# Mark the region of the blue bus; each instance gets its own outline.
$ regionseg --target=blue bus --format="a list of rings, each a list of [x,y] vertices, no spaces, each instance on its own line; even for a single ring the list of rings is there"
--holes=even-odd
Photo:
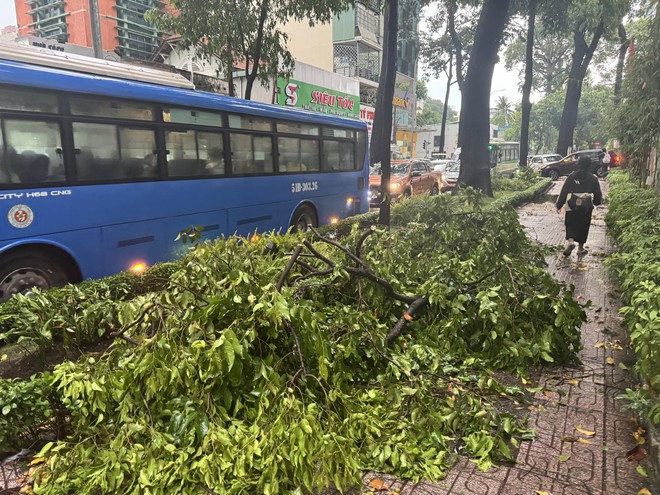
[[[33,52],[26,45],[0,47],[0,302],[16,294],[100,277],[174,258],[183,251],[177,236],[192,226],[202,226],[205,238],[291,228],[302,230],[368,211],[368,154],[365,122],[253,102],[194,90],[184,77],[155,70],[63,54]]]

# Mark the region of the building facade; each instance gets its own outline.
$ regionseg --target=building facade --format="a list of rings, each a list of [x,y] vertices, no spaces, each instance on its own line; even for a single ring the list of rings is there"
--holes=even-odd
[[[101,42],[103,51],[113,51],[122,57],[148,61],[159,45],[160,37],[155,26],[144,19],[144,13],[153,8],[163,7],[163,2],[156,0],[98,0]],[[19,37],[34,37],[81,46],[92,47],[92,32],[89,6],[91,0],[14,0],[17,18]]]
[[[376,0],[358,0],[353,9],[335,16],[333,23],[334,71],[357,78],[360,83],[360,95],[361,105],[369,110],[375,109],[382,61],[384,36],[384,18]],[[416,138],[416,99],[415,95],[419,46],[418,32],[420,7],[419,0],[406,0],[399,2],[399,25],[396,62],[397,73],[393,101],[393,114],[392,149],[398,157],[406,157],[415,156]]]

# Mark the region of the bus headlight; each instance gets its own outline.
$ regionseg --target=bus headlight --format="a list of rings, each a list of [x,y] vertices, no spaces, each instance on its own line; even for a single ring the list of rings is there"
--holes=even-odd
[[[399,183],[394,183],[390,184],[390,191],[392,192],[396,192],[401,188],[401,184]]]
[[[330,220],[330,224],[337,224],[339,222],[339,218],[337,217],[331,217]]]

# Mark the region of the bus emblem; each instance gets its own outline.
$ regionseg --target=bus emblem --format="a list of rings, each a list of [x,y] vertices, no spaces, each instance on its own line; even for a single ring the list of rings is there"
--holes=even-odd
[[[34,218],[34,214],[32,210],[29,206],[25,205],[15,205],[9,210],[8,214],[8,218],[9,222],[13,227],[18,228],[25,228],[32,224]]]

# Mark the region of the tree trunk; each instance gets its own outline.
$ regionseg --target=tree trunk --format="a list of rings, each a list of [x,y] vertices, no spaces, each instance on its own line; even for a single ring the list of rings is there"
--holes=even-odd
[[[575,48],[572,57],[572,63],[567,84],[567,88],[557,144],[556,153],[564,156],[568,154],[568,148],[573,146],[574,131],[577,120],[578,107],[581,96],[582,83],[594,52],[603,33],[604,27],[602,18],[595,31],[590,45],[586,44],[583,31],[575,30],[574,37]]]
[[[447,81],[446,92],[444,102],[443,112],[441,124],[441,131],[439,139],[439,150],[441,153],[445,153],[446,125],[447,116],[448,112],[448,102],[452,83],[453,71],[452,73],[453,65],[453,52],[450,52],[449,55],[448,77]]]
[[[384,20],[386,29],[384,39],[383,54],[374,121],[371,144],[372,144],[371,155],[372,163],[381,161],[381,189],[383,201],[380,207],[379,224],[390,226],[390,183],[391,167],[390,138],[392,130],[392,113],[394,90],[396,75],[397,34],[398,30],[398,0],[387,0]]]
[[[520,153],[519,168],[527,167],[527,156],[529,153],[529,124],[532,105],[530,99],[532,85],[533,71],[533,54],[535,27],[535,22],[538,0],[529,0],[529,11],[527,37],[526,51],[525,78],[523,86],[521,109],[522,113],[521,118]]]
[[[492,196],[488,143],[490,138],[489,109],[491,83],[504,28],[508,18],[510,0],[487,0],[482,9],[476,30],[474,43],[462,93],[461,118],[459,133],[459,145],[461,149],[461,163],[459,181],[480,190],[488,196]]]
[[[264,0],[261,6],[260,16],[258,28],[257,39],[254,50],[254,55],[251,62],[252,67],[251,71],[249,70],[250,60],[247,53],[245,62],[246,66],[246,74],[247,78],[245,94],[245,99],[250,100],[251,98],[251,93],[253,86],[258,74],[258,68],[260,63],[263,40],[263,34],[264,26],[268,13],[269,5],[269,0]]]
[[[227,67],[226,72],[226,79],[228,83],[228,91],[229,96],[234,97],[236,96],[233,73],[234,67],[233,52],[229,38],[227,41],[228,48],[226,50],[227,57],[226,58],[225,63]]]
[[[448,7],[448,28],[456,56],[456,78],[459,89],[462,93],[464,84],[463,71],[463,62],[462,43],[455,29],[455,15],[457,7],[455,0],[450,0]]]
[[[630,41],[627,37],[627,34],[623,23],[618,24],[618,32],[620,44],[618,56],[614,89],[614,101],[615,105],[619,105],[621,98],[621,92],[623,72],[625,58],[629,45]]]

